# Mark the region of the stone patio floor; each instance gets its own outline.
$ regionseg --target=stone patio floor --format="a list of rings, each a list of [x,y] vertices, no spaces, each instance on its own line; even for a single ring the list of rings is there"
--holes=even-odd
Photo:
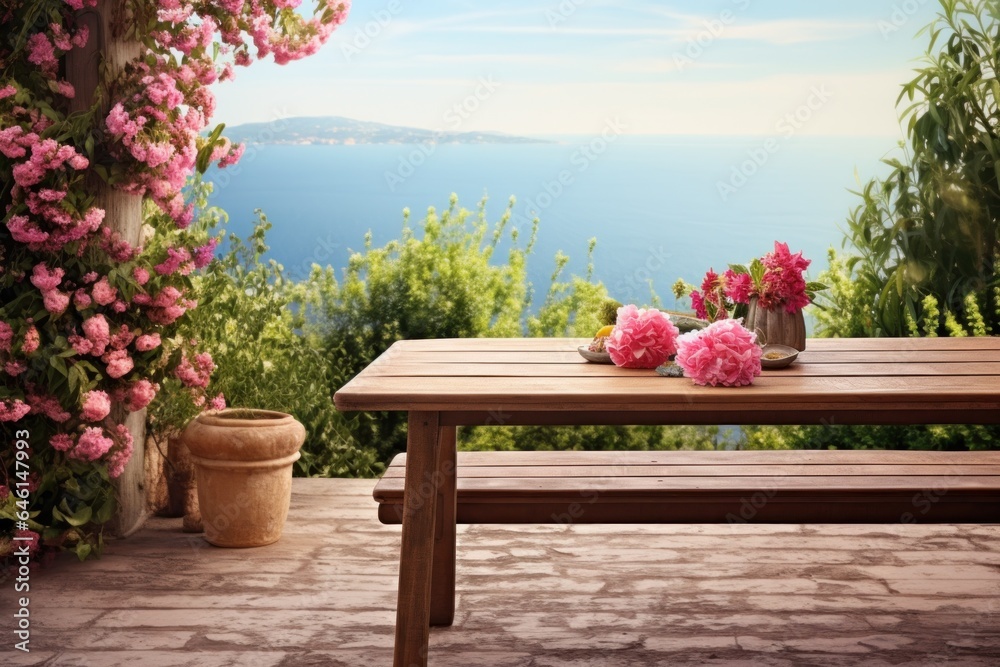
[[[458,615],[454,627],[431,629],[430,666],[615,667],[647,665],[977,665],[1000,665],[1000,526],[820,525],[481,526],[459,527]],[[181,533],[179,519],[153,518],[138,535],[109,544],[102,559],[81,564],[66,558],[31,573],[31,654],[12,650],[13,634],[5,630],[0,665],[255,667],[314,665],[361,667],[391,665],[400,527],[379,525],[371,492],[374,480],[295,479],[289,523],[279,543],[258,549],[229,550],[211,547],[200,537]],[[0,597],[1,624],[12,631],[13,584],[8,580]]]

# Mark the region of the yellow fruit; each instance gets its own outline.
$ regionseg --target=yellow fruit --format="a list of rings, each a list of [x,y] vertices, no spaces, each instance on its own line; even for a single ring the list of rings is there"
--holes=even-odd
[[[603,327],[595,334],[595,338],[600,338],[609,336],[614,329],[614,325],[608,325]]]

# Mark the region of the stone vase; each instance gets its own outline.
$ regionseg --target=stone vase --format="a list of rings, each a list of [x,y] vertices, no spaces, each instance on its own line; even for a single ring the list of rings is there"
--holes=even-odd
[[[780,344],[802,351],[806,349],[806,329],[804,315],[801,309],[791,313],[787,312],[784,308],[772,309],[766,309],[759,307],[757,297],[751,297],[747,316],[745,320],[746,329],[757,332],[759,344]]]
[[[271,544],[280,538],[287,517],[290,501],[293,463],[300,457],[299,449],[305,438],[305,428],[289,414],[262,410],[230,409],[218,413],[199,415],[187,425],[181,437],[190,451],[196,474],[198,498],[206,539],[211,544],[222,547],[251,547]]]

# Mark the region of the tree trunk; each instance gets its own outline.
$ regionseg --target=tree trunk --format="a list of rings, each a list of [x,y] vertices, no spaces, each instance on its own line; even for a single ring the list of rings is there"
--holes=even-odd
[[[124,28],[128,26],[124,0],[99,0],[96,8],[78,12],[78,21],[88,26],[90,37],[85,47],[72,49],[65,57],[66,79],[75,87],[75,97],[70,102],[70,112],[85,111],[93,104],[95,94],[101,84],[100,67],[103,62],[109,77],[115,77],[126,64],[140,56],[141,46],[137,41],[123,39]],[[134,439],[134,452],[122,475],[115,481],[118,500],[118,510],[108,527],[114,535],[125,536],[139,528],[148,516],[144,488],[145,410],[125,415],[124,407],[118,406],[114,414],[127,425]],[[116,191],[94,175],[90,183],[95,199],[95,205],[106,210],[104,224],[132,245],[139,245],[142,222],[142,197]],[[98,138],[104,131],[103,121],[108,109],[103,107],[98,112],[94,132]]]

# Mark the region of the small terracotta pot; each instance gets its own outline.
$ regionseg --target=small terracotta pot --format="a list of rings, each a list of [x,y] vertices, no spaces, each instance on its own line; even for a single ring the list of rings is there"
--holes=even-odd
[[[181,436],[191,453],[196,472],[199,503],[207,541],[219,547],[251,547],[271,544],[280,538],[290,505],[292,465],[300,456],[299,450],[305,438],[305,428],[289,414],[262,410],[230,409],[218,413],[200,415],[188,424]]]
[[[802,351],[806,350],[806,329],[804,315],[801,309],[791,313],[782,308],[772,310],[760,308],[756,297],[751,297],[749,308],[745,323],[747,329],[758,334],[758,341],[759,345],[770,344],[784,345]]]

